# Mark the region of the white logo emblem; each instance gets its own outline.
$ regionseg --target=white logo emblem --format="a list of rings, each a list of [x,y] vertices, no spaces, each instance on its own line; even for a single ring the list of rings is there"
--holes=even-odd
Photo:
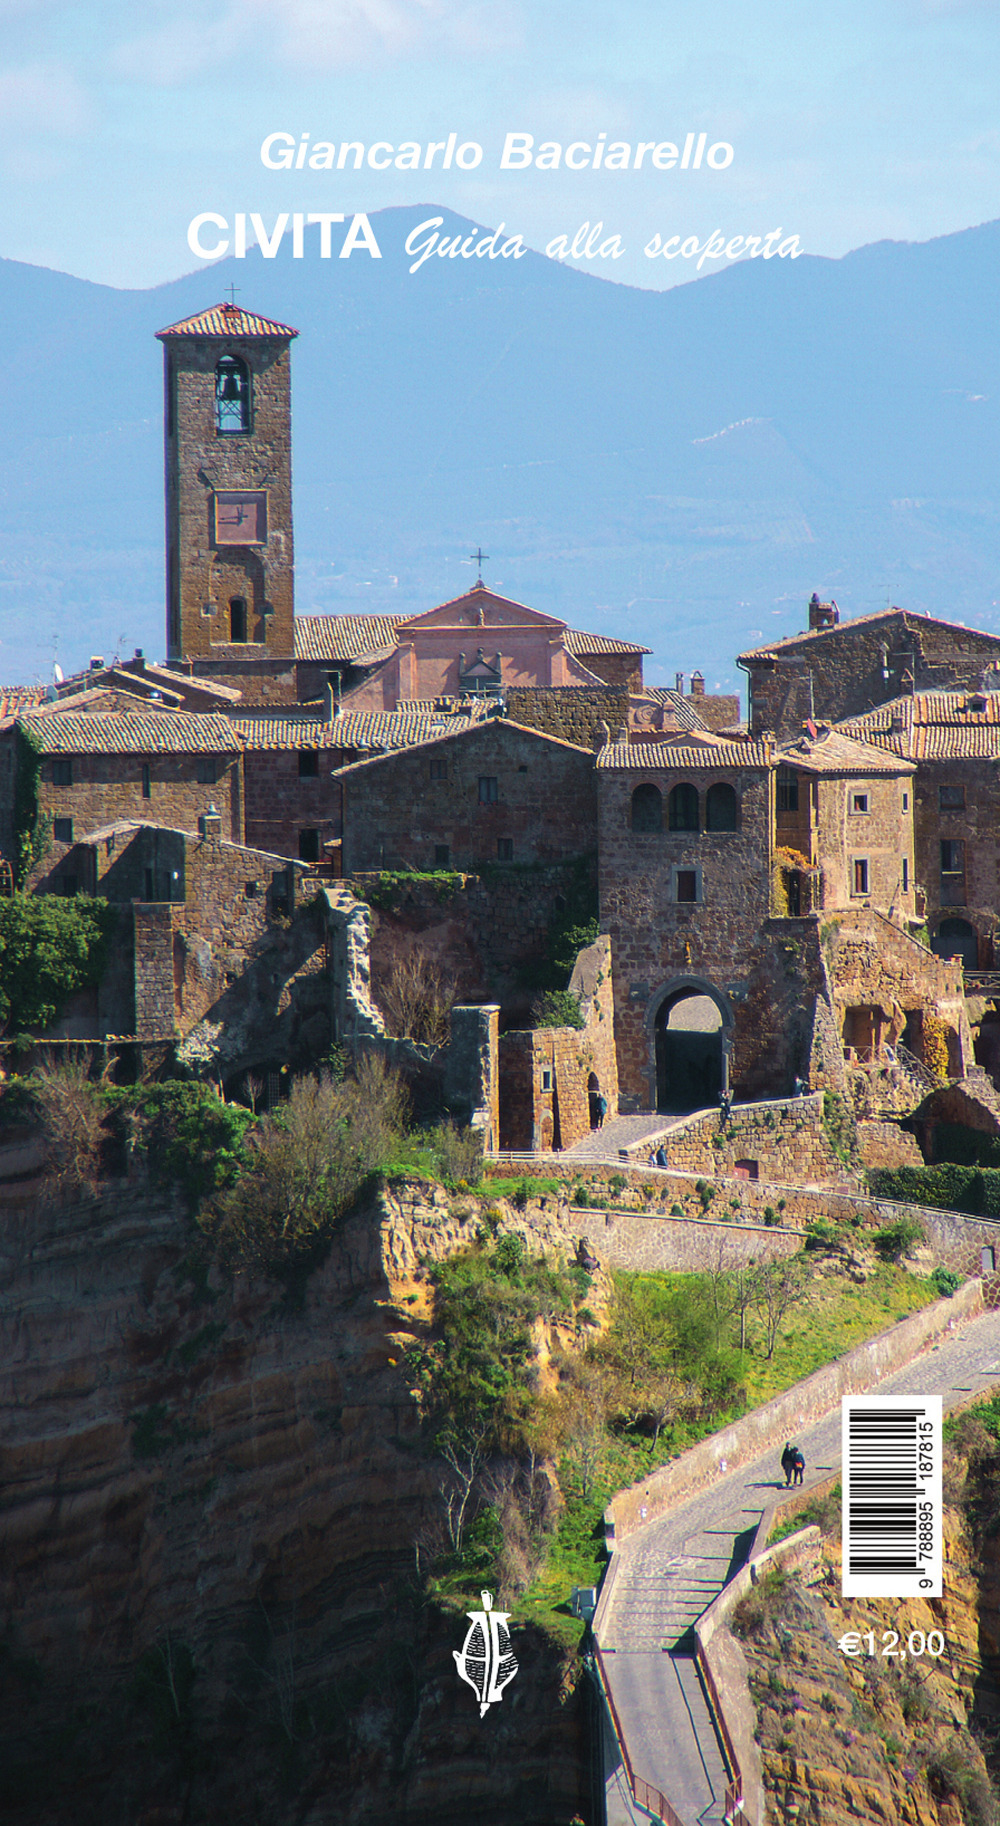
[[[481,1594],[483,1611],[466,1613],[470,1620],[470,1626],[461,1651],[453,1651],[459,1677],[473,1688],[480,1703],[480,1718],[484,1716],[490,1704],[500,1702],[504,1688],[514,1677],[518,1669],[507,1628],[509,1614],[492,1611],[492,1594],[484,1590]]]

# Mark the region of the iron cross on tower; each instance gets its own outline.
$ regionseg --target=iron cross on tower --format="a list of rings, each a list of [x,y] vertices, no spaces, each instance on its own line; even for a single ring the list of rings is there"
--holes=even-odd
[[[481,574],[482,564],[489,556],[489,554],[484,554],[478,546],[476,553],[470,555],[471,559],[477,563],[478,574],[477,581],[482,584],[482,576]]]

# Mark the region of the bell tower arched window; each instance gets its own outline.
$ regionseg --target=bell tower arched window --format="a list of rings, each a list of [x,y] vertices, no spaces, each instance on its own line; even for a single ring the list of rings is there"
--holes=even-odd
[[[215,395],[216,430],[221,434],[236,434],[249,432],[251,428],[251,390],[249,369],[244,361],[236,356],[228,354],[221,357],[216,366]]]

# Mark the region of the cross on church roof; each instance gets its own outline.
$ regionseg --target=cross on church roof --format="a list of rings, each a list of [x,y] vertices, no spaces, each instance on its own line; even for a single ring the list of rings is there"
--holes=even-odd
[[[481,571],[483,562],[490,556],[482,552],[481,548],[477,547],[476,553],[470,555],[471,559],[477,563],[478,574],[477,581],[481,583],[482,579]]]

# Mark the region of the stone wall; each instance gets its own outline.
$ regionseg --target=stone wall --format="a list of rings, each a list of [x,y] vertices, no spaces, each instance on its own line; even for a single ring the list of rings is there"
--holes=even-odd
[[[595,1098],[603,1094],[610,1116],[617,1111],[617,1072],[614,1039],[610,941],[603,936],[578,956],[568,989],[579,998],[584,1028],[543,1028],[505,1033],[500,1043],[501,1124],[500,1146],[516,1150],[568,1149],[584,1138],[595,1124]]]
[[[624,683],[620,686],[609,685],[606,689],[579,687],[558,687],[552,688],[510,687],[505,694],[507,712],[512,721],[589,749],[599,747],[602,739],[601,722],[606,723],[611,732],[619,729],[629,718],[629,689]],[[602,657],[618,661],[632,656],[607,655]]]
[[[592,753],[495,717],[476,727],[401,752],[354,764],[336,776],[343,789],[343,876],[360,870],[389,869],[475,871],[480,865],[554,863],[585,854],[594,847],[596,788]]]
[[[796,1183],[840,1182],[851,1176],[832,1147],[823,1123],[824,1105],[823,1092],[796,1098],[733,1108],[729,1120],[723,1123],[719,1110],[697,1113],[672,1127],[662,1140],[669,1168],[685,1172],[753,1180],[762,1179]],[[640,1141],[630,1151],[633,1155],[647,1152],[650,1143]]]
[[[257,748],[250,745],[244,756],[246,842],[260,849],[298,860],[301,854],[301,836],[304,831],[316,832],[315,860],[324,861],[324,845],[341,834],[340,785],[331,778],[332,770],[352,757],[343,749],[318,748],[317,774],[303,776],[300,772],[299,748]]]
[[[668,1271],[692,1273],[721,1268],[728,1269],[750,1261],[781,1259],[795,1254],[803,1247],[801,1230],[717,1221],[588,1211],[572,1207],[566,1221],[578,1236],[585,1237],[597,1259],[605,1266],[635,1272]]]
[[[797,735],[808,718],[839,720],[862,713],[907,691],[978,686],[985,668],[996,665],[1000,656],[1000,641],[990,635],[895,610],[890,614],[844,623],[782,648],[782,662],[754,657],[745,662],[750,678],[751,733],[773,730],[781,737]]]
[[[825,919],[820,934],[829,974],[831,996],[844,1048],[862,1063],[886,1063],[886,1049],[903,1040],[918,1059],[922,1056],[922,1022],[927,1015],[944,1023],[948,1047],[948,1068],[951,1076],[961,1076],[973,1060],[960,963],[939,958],[888,919],[873,910],[842,911]],[[920,1099],[915,1094],[909,1108]]]

